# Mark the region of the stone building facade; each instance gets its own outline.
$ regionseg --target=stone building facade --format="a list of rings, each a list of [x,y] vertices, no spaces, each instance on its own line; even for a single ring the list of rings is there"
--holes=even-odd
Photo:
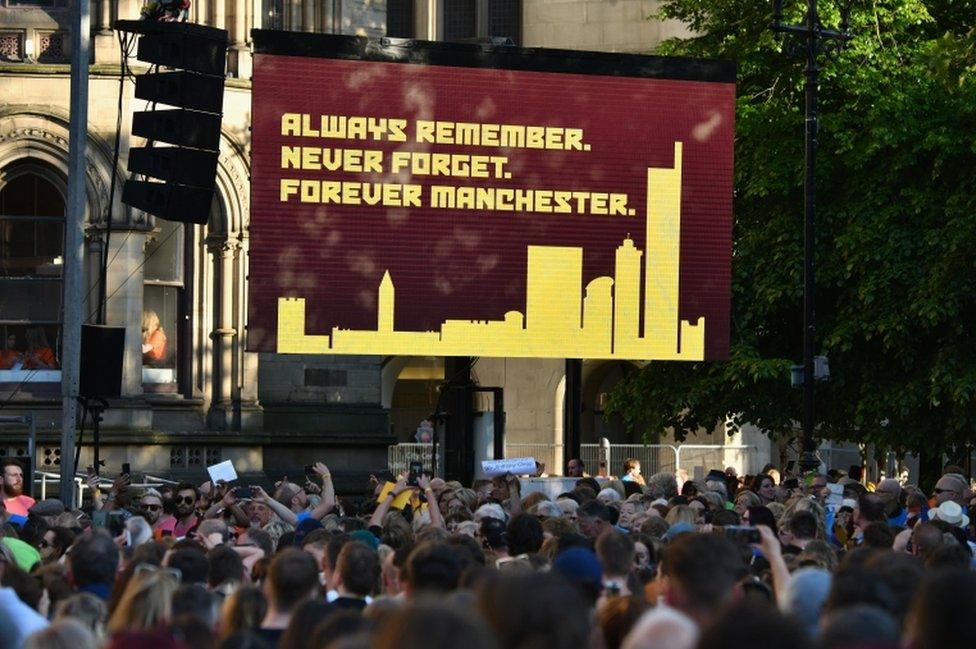
[[[215,201],[207,226],[188,226],[157,220],[120,203],[128,147],[139,142],[128,133],[132,112],[143,108],[130,83],[124,83],[120,161],[112,168],[118,99],[120,50],[113,20],[138,17],[141,3],[134,0],[96,0],[92,4],[93,58],[91,67],[87,174],[88,206],[85,247],[86,295],[62,296],[61,274],[67,170],[71,0],[0,0],[0,342],[20,349],[40,337],[58,355],[62,300],[81,300],[91,321],[97,312],[99,266],[108,255],[107,322],[127,328],[122,399],[112,401],[102,424],[102,454],[109,474],[128,461],[137,473],[201,477],[204,465],[231,458],[240,472],[257,476],[291,471],[320,458],[352,489],[363,471],[383,468],[388,443],[411,440],[418,423],[433,411],[444,372],[443,358],[283,356],[245,352],[249,200],[250,30],[254,28],[451,40],[508,37],[521,46],[649,52],[664,38],[685,33],[684,26],[649,19],[658,7],[652,0],[193,0],[189,20],[228,29],[231,40]],[[561,361],[484,358],[476,363],[471,374],[480,385],[504,388],[509,442],[553,446],[549,461],[559,465],[566,369]],[[58,470],[60,371],[53,367],[10,366],[0,370],[0,416],[33,413],[38,429],[37,469]],[[635,441],[618,422],[604,420],[601,407],[607,391],[633,367],[622,363],[584,362],[583,442],[605,437],[618,442]],[[143,362],[142,321],[152,311],[168,337],[164,357]],[[18,455],[26,450],[23,428],[0,426],[0,453]],[[113,183],[113,228],[107,251],[104,247],[104,233]],[[79,467],[90,465],[90,447],[84,447]]]

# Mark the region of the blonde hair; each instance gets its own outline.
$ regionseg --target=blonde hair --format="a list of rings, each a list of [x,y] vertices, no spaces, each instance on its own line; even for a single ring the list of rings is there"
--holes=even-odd
[[[534,492],[526,495],[521,502],[523,511],[527,511],[540,502],[549,500],[545,493],[541,492]]]
[[[35,632],[25,639],[22,646],[25,649],[94,649],[98,646],[92,632],[79,620],[68,618],[63,618],[55,621],[45,628]]]
[[[78,593],[59,602],[55,610],[54,621],[68,618],[83,623],[91,632],[97,645],[101,646],[105,638],[105,629],[107,614],[107,608],[105,602],[90,593]]]
[[[163,570],[156,569],[149,571],[135,571],[108,622],[108,631],[110,635],[122,632],[150,630],[157,625],[170,619],[172,610],[172,597],[179,585],[178,581],[174,576]]]
[[[788,527],[789,522],[794,514],[799,511],[809,511],[814,515],[817,523],[817,539],[822,540],[826,540],[826,512],[822,505],[814,499],[801,494],[797,494],[790,499],[785,505],[784,511],[780,515],[778,521],[780,528]]]
[[[152,309],[143,311],[141,328],[144,335],[151,334],[160,328],[160,320],[158,314]]]
[[[694,525],[698,522],[698,515],[693,508],[687,505],[677,505],[670,510],[664,520],[671,526],[681,522],[685,522]]]
[[[738,505],[738,501],[743,498],[747,500],[745,507],[761,506],[762,502],[758,495],[754,492],[748,489],[742,489],[734,496],[733,503]]]

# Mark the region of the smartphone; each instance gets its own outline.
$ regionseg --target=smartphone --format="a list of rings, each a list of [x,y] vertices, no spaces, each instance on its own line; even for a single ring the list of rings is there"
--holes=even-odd
[[[251,497],[251,490],[247,487],[238,487],[233,490],[234,497],[238,499],[249,498]]]
[[[407,483],[410,486],[418,486],[418,479],[423,473],[423,463],[418,460],[410,461]]]
[[[318,477],[313,465],[305,465],[304,469],[305,475],[307,480],[314,482]]]
[[[127,462],[122,464],[122,468],[121,473],[123,475],[130,475],[131,477],[131,470],[130,463]]]
[[[91,517],[93,527],[98,528],[108,528],[108,511],[93,511]]]
[[[727,526],[724,528],[726,538],[738,543],[751,544],[758,544],[761,540],[759,532],[757,528],[749,526]]]

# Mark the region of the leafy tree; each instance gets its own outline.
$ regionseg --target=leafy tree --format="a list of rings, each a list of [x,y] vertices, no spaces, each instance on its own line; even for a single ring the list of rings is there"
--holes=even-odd
[[[872,442],[895,451],[952,452],[975,439],[976,396],[976,72],[973,40],[976,3],[972,0],[879,0],[854,6],[850,29],[856,36],[836,57],[821,56],[817,231],[817,351],[830,357],[831,378],[817,386],[817,417],[820,435],[838,440]],[[637,430],[656,431],[673,428],[679,438],[734,413],[736,423],[751,422],[770,434],[790,434],[801,415],[801,392],[789,387],[789,367],[801,357],[803,162],[803,61],[790,55],[788,44],[768,29],[772,14],[769,4],[743,0],[663,0],[660,17],[683,20],[700,36],[664,43],[660,53],[736,60],[738,73],[733,252],[731,353],[728,362],[652,363],[623,383],[611,397],[610,408]],[[826,26],[839,24],[838,5],[820,2],[821,17]],[[802,22],[806,4],[796,3],[784,16],[794,23]]]

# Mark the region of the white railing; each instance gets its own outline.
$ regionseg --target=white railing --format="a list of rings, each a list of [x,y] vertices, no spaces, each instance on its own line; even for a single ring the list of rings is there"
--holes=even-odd
[[[56,488],[60,486],[60,474],[48,471],[34,470],[34,485],[39,485],[39,500],[48,499],[49,488],[48,483],[52,482]],[[172,485],[179,484],[175,481],[146,474],[142,482],[129,484],[129,488],[135,489],[158,488],[167,484]],[[84,493],[88,488],[87,475],[77,472],[74,478],[75,486],[75,502],[70,508],[80,508],[84,500]],[[106,491],[112,486],[112,481],[100,478],[99,490]]]
[[[621,475],[625,460],[633,458],[640,462],[642,475],[650,475],[660,472],[673,472],[677,467],[678,452],[675,446],[663,444],[649,445],[627,444],[611,444],[605,440],[599,444],[581,444],[581,457],[588,473],[595,475]]]
[[[611,444],[605,440],[600,444],[581,444],[580,454],[589,475],[621,475],[624,460],[634,458],[640,461],[642,473],[647,476],[660,472],[673,472],[684,468],[692,478],[695,468],[700,467],[703,472],[713,469],[724,469],[731,465],[745,472],[755,472],[759,470],[755,465],[758,459],[758,447],[753,445],[663,444],[650,445],[630,444]],[[505,457],[531,457],[545,465],[548,474],[561,474],[564,444],[505,443]],[[406,472],[410,461],[418,459],[429,465],[432,454],[432,444],[402,443],[388,447],[388,468],[395,475]]]
[[[409,470],[409,465],[411,461],[421,461],[425,467],[431,466],[433,455],[433,445],[429,443],[400,443],[388,447],[388,469],[395,476],[401,475]]]

